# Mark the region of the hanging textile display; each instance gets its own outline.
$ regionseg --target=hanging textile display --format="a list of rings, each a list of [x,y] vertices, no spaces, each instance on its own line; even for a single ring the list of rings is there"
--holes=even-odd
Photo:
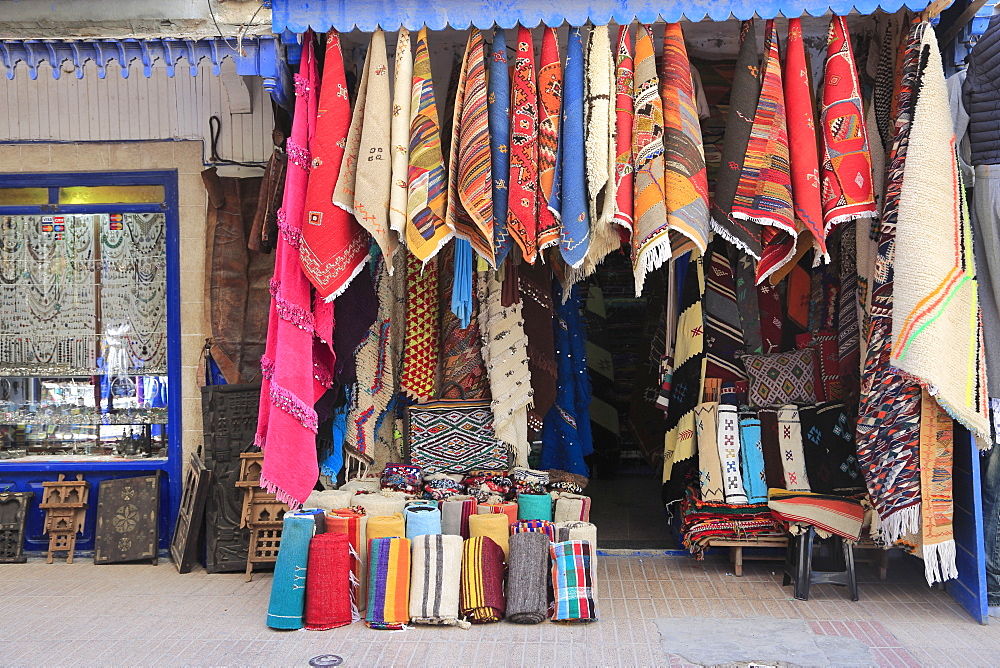
[[[824,153],[821,169],[825,233],[829,234],[833,226],[854,218],[873,218],[876,213],[872,176],[872,168],[861,98],[861,89],[845,16],[835,16],[831,19],[824,79],[820,122]],[[950,116],[947,127],[951,129]]]
[[[513,240],[507,229],[509,198],[509,187],[510,161],[512,145],[510,76],[508,71],[507,48],[505,31],[497,26],[494,31],[489,64],[488,95],[489,119],[490,153],[492,176],[492,200],[494,220],[494,250],[496,267],[501,265],[512,247]]]
[[[717,446],[718,414],[719,402],[707,402],[698,405],[695,410],[696,433],[698,448],[700,490],[702,501],[724,502],[724,479],[719,451]]]
[[[680,23],[668,23],[665,28],[663,47],[663,62],[660,89],[663,107],[664,183],[664,194],[671,240],[670,245],[674,257],[693,249],[699,254],[704,254],[708,248],[709,226],[708,184],[701,130],[694,90],[690,63],[684,41],[683,32]]]
[[[289,164],[282,207],[279,213],[279,236],[276,250],[275,275],[271,282],[272,297],[265,354],[261,359],[262,384],[255,444],[264,451],[261,485],[291,507],[297,507],[309,496],[319,475],[315,438],[318,428],[318,419],[313,405],[332,381],[332,354],[328,342],[315,347],[323,353],[314,359],[314,339],[316,324],[310,296],[310,285],[299,259],[299,253],[309,174],[309,147],[318,100],[317,91],[318,80],[312,33],[306,33],[301,71],[296,77],[296,94],[299,99],[288,144]],[[335,33],[328,42],[329,66],[327,73],[332,93],[341,77],[339,39]],[[328,319],[332,322],[332,309],[325,304]],[[331,205],[330,210],[342,211]]]
[[[747,504],[748,500],[740,465],[740,434],[738,414],[735,406],[727,404],[718,404],[717,450],[722,467],[724,499],[727,504]]]
[[[747,354],[760,354],[765,352],[763,345],[761,331],[761,312],[756,281],[756,273],[755,262],[752,257],[739,251],[734,247],[729,254],[734,273],[737,306],[740,318],[740,323]]]
[[[358,91],[340,173],[333,195],[333,203],[351,214],[379,246],[391,269],[391,259],[398,244],[398,234],[390,230],[388,217],[392,167],[391,160],[391,110],[390,85],[384,32],[378,29],[371,37]]]
[[[631,38],[628,25],[621,25],[619,29],[615,61],[615,123],[616,127],[614,184],[615,188],[615,209],[614,222],[622,227],[623,243],[630,240],[633,227],[633,186],[634,170],[633,166],[634,80],[634,65],[632,54]]]
[[[538,218],[540,214],[539,167],[539,107],[534,48],[530,29],[519,26],[511,86],[510,113],[510,165],[508,183],[508,212],[506,222],[506,232],[518,247],[525,262],[534,264],[538,251],[536,238]],[[546,208],[543,201],[540,208]]]
[[[703,258],[699,257],[689,264],[680,303],[680,316],[677,323],[677,340],[674,352],[674,370],[672,376],[671,396],[667,412],[667,429],[664,448],[664,482],[668,481],[674,463],[690,458],[695,454],[694,429],[694,409],[699,404],[704,390],[704,344],[703,303],[705,284]]]
[[[303,270],[322,298],[330,301],[343,292],[365,264],[368,257],[369,236],[351,214],[332,203],[343,161],[350,120],[350,104],[348,98],[339,35],[333,33],[327,40],[325,63],[331,64],[324,71],[321,91],[318,79],[311,90],[311,95],[319,98],[308,106],[308,122],[313,128],[305,158],[308,163],[309,179],[305,194],[305,219],[301,224],[299,248]],[[288,151],[291,160],[295,160],[291,146]],[[286,176],[286,194],[289,189]]]
[[[504,308],[501,298],[502,286],[494,272],[479,272],[476,278],[479,301],[483,310],[480,316],[480,330],[483,342],[482,355],[488,377],[496,437],[511,448],[516,466],[528,466],[528,410],[532,402],[531,374],[528,364],[527,345],[521,301]]]
[[[808,239],[822,257],[828,261],[826,247],[820,184],[816,177],[819,167],[818,143],[815,107],[810,64],[804,45],[800,18],[789,18],[784,73],[784,100],[786,109],[790,167],[795,219],[801,230],[799,236]]]
[[[747,153],[756,108],[761,92],[761,83],[758,75],[760,62],[757,54],[756,35],[753,20],[741,23],[740,46],[735,68],[725,132],[725,139],[712,204],[712,229],[743,252],[759,260],[761,255],[760,226],[751,221],[734,217],[734,202]]]
[[[633,195],[634,199],[634,229],[632,239],[632,260],[635,279],[635,293],[637,297],[641,295],[647,274],[659,267],[670,258],[670,239],[665,200],[664,148],[663,143],[663,111],[655,60],[655,53],[650,26],[640,25],[637,32],[634,72],[634,86],[633,156],[634,162]]]
[[[860,346],[861,331],[859,327],[858,304],[857,238],[855,226],[869,226],[867,219],[843,223],[840,238],[840,261],[839,276],[840,288],[837,299],[837,347],[839,386],[844,400],[856,404],[859,391]],[[828,394],[827,399],[835,398]]]
[[[585,341],[586,337],[585,324],[580,314],[581,304],[579,286],[572,287],[569,299],[563,301],[561,288],[556,283],[552,294],[555,305],[554,331],[555,353],[559,379],[555,403],[545,416],[542,437],[541,468],[556,469],[586,476],[590,473],[584,457],[593,453],[589,408],[591,394],[589,377],[587,373]]]
[[[733,271],[727,252],[728,248],[720,237],[713,242],[706,274],[704,304],[705,377],[721,379],[725,381],[745,380],[747,376],[740,358],[746,351],[741,328]]]
[[[479,320],[479,300],[471,299],[469,321],[463,324],[451,309],[442,309],[440,332],[441,347],[440,380],[442,399],[480,399],[489,397],[489,381],[482,354],[482,343]],[[452,291],[452,282],[459,280],[458,271],[452,269],[459,263],[449,259],[447,249],[439,261],[440,265],[439,277],[442,299]],[[470,262],[468,279],[470,286],[475,279]],[[461,241],[455,240],[456,245]]]
[[[858,469],[854,440],[854,426],[844,403],[832,403],[804,406],[799,409],[800,422],[806,468],[811,491],[823,494],[855,493],[864,485]]]
[[[933,29],[926,28],[921,41],[921,50],[928,52],[927,63],[918,77],[919,94],[913,115],[898,206],[893,303],[891,365],[917,378],[933,395],[941,406],[986,444],[991,440],[982,323],[972,251],[972,233],[958,163],[945,79]],[[946,169],[950,187],[941,187],[940,173]]]
[[[762,249],[757,271],[758,284],[790,261],[793,255],[798,229],[794,222],[788,140],[778,39],[773,20],[767,20],[765,29],[764,62],[762,66],[761,91],[748,142],[741,175],[733,203],[732,217],[760,225]],[[781,255],[765,251],[778,244],[787,251]],[[794,241],[789,245],[781,243],[782,231]]]
[[[580,28],[570,28],[568,39],[562,94],[562,116],[560,128],[559,161],[553,196],[549,203],[550,208],[558,210],[562,229],[559,244],[562,258],[571,269],[579,268],[584,261],[590,242],[590,218],[588,212],[584,107],[585,87],[585,75],[582,37]]]
[[[405,233],[408,207],[407,203],[408,193],[407,189],[409,161],[410,127],[411,117],[410,109],[413,81],[413,58],[409,31],[405,28],[400,27],[396,43],[393,75],[392,112],[390,132],[391,156],[391,166],[389,220],[390,227],[405,244]]]
[[[616,159],[616,121],[612,99],[615,86],[615,66],[612,56],[608,26],[594,26],[590,33],[584,62],[586,75],[585,98],[585,158],[590,226],[590,238],[585,258],[579,269],[570,273],[570,281],[575,282],[593,274],[603,259],[621,246],[620,230],[614,223],[615,209],[614,174]]]
[[[858,457],[878,521],[873,523],[873,536],[883,544],[892,545],[905,533],[916,533],[919,529],[919,506],[921,499],[919,480],[919,452],[920,386],[890,367],[890,355],[894,297],[894,270],[897,216],[910,130],[920,50],[919,43],[926,23],[912,27],[907,39],[898,92],[899,106],[889,158],[886,198],[880,228],[880,241],[873,287],[870,327],[867,342],[867,354],[861,381],[861,396],[856,436]]]
[[[453,118],[446,222],[458,238],[468,240],[475,252],[488,262],[491,267],[496,268],[493,233],[494,224],[493,201],[493,179],[491,166],[490,133],[484,48],[481,32],[475,28],[470,31],[459,78]]]
[[[541,432],[544,418],[555,401],[557,388],[557,366],[554,346],[553,317],[554,306],[551,291],[552,277],[549,268],[540,263],[533,265],[521,265],[518,273],[522,311],[524,318],[524,330],[527,337],[527,355],[533,393],[532,404],[528,409],[528,425],[532,431]]]
[[[563,91],[563,77],[556,29],[545,27],[543,36],[539,62],[538,83],[539,110],[538,141],[539,152],[538,163],[540,194],[536,239],[538,252],[559,244],[562,231],[558,216],[558,209],[552,209],[553,198],[558,196],[555,178],[559,160],[560,136],[560,121]]]
[[[445,222],[447,187],[437,107],[432,78],[427,40],[426,26],[419,33],[414,53],[408,171],[407,176],[407,222],[405,237],[407,248],[424,264],[434,257],[453,235],[453,230]]]
[[[403,365],[399,388],[415,401],[427,401],[434,397],[435,390],[435,378],[439,355],[439,337],[438,320],[439,302],[437,261],[435,257],[424,266],[416,255],[407,255],[407,289],[405,349],[403,353]]]

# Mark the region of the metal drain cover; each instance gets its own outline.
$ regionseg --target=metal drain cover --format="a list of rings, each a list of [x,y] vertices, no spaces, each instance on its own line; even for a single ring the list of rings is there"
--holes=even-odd
[[[344,661],[340,656],[329,654],[316,656],[309,660],[309,665],[315,667],[319,667],[338,666],[344,663]]]

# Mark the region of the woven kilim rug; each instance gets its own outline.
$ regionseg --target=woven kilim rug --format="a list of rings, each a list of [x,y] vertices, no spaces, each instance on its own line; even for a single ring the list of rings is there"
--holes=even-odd
[[[390,226],[405,243],[405,230],[407,215],[407,181],[410,134],[410,109],[412,89],[413,58],[409,31],[401,26],[396,43],[393,76],[392,114],[390,140],[391,146],[391,171],[389,216]]]
[[[553,198],[560,140],[560,117],[562,101],[563,79],[556,28],[544,28],[538,73],[539,118],[538,141],[539,149],[538,166],[539,190],[540,197],[536,240],[538,252],[558,244],[561,236],[561,227],[555,211],[549,206]]]
[[[633,225],[633,163],[634,65],[632,55],[631,38],[628,25],[622,25],[619,29],[615,61],[616,67],[615,104],[616,126],[615,197],[616,201],[614,222],[622,227],[623,242],[627,242],[631,236]]]
[[[540,204],[544,209],[545,203],[540,194],[539,173],[539,114],[538,91],[534,46],[530,29],[518,26],[517,50],[512,74],[511,91],[510,158],[508,209],[506,232],[518,247],[524,260],[533,265],[537,256],[537,221]]]
[[[495,27],[489,61],[488,93],[490,153],[492,175],[492,198],[494,221],[494,248],[496,267],[501,265],[513,246],[513,240],[507,229],[508,216],[510,163],[512,155],[511,79],[508,67],[506,33],[501,27]]]

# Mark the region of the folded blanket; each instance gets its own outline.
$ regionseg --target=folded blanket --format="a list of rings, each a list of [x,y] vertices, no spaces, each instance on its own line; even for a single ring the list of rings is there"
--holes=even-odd
[[[409,611],[412,622],[416,624],[457,625],[467,628],[468,624],[459,620],[459,601],[461,578],[463,540],[459,535],[420,535],[413,539]]]
[[[315,530],[315,522],[312,515],[288,513],[283,518],[282,539],[273,575],[267,618],[267,625],[272,628],[286,630],[303,628],[304,603],[309,546]]]
[[[503,616],[506,608],[503,588],[505,551],[490,537],[478,536],[466,540],[463,546],[461,588],[461,613],[470,618],[473,623],[486,623],[499,621]]]
[[[365,621],[368,628],[395,630],[402,629],[409,620],[410,556],[411,542],[404,538],[377,538],[369,542],[369,589],[368,608]]]
[[[343,585],[350,582],[351,574],[351,548],[348,536],[342,533],[324,533],[313,537],[309,546],[305,600],[304,627],[311,630],[327,630],[349,624],[355,619],[356,608],[352,599],[353,587]]]
[[[551,544],[550,549],[552,560],[551,572],[555,604],[552,621],[581,622],[593,621],[597,619],[596,607],[593,593],[592,544],[587,541],[570,540]]]
[[[398,512],[390,516],[370,516],[367,521],[366,534],[368,541],[370,551],[370,546],[373,539],[386,538],[401,538],[405,537],[405,521],[402,513]]]
[[[446,499],[441,503],[442,519],[442,534],[459,535],[465,538],[469,538],[469,516],[477,513],[477,503],[471,496],[457,495]]]
[[[411,540],[423,535],[442,534],[441,512],[436,506],[422,505],[410,505],[404,512],[406,537]]]
[[[769,493],[768,506],[776,518],[789,523],[809,525],[821,530],[826,531],[850,540],[858,540],[863,526],[864,510],[860,502],[850,498],[828,495],[772,489]]]
[[[542,494],[518,494],[517,504],[518,514],[517,518],[520,520],[547,520],[551,521],[553,518],[553,498],[548,494],[544,493]]]
[[[334,534],[342,533],[348,537],[351,566],[350,580],[355,614],[365,609],[367,604],[367,570],[368,556],[366,530],[368,517],[351,509],[336,509],[327,514],[327,533]]]
[[[529,532],[512,535],[510,543],[509,571],[507,585],[507,621],[520,624],[537,624],[545,620],[548,614],[549,540],[544,534]]]
[[[488,537],[501,547],[504,556],[508,554],[509,544],[509,522],[504,514],[478,514],[469,516],[469,526],[470,538],[483,537]]]
[[[590,516],[591,500],[589,496],[563,492],[554,494],[555,499],[554,522],[565,522],[576,521],[589,522]]]
[[[303,508],[319,508],[327,511],[337,509],[350,508],[353,504],[353,499],[356,493],[352,490],[342,489],[340,490],[318,491],[312,492],[303,504]]]
[[[545,535],[550,542],[555,540],[555,525],[552,521],[538,520],[519,520],[510,526],[511,537],[519,533],[541,533]]]

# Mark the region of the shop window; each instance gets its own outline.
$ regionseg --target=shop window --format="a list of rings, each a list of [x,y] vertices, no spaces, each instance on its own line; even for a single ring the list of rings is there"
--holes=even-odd
[[[167,217],[164,185],[95,185],[0,189],[0,460],[42,460],[166,458],[167,454]],[[22,213],[35,189],[47,193],[38,213]],[[4,213],[4,206],[18,206],[17,213]],[[22,191],[15,202],[13,191]]]

